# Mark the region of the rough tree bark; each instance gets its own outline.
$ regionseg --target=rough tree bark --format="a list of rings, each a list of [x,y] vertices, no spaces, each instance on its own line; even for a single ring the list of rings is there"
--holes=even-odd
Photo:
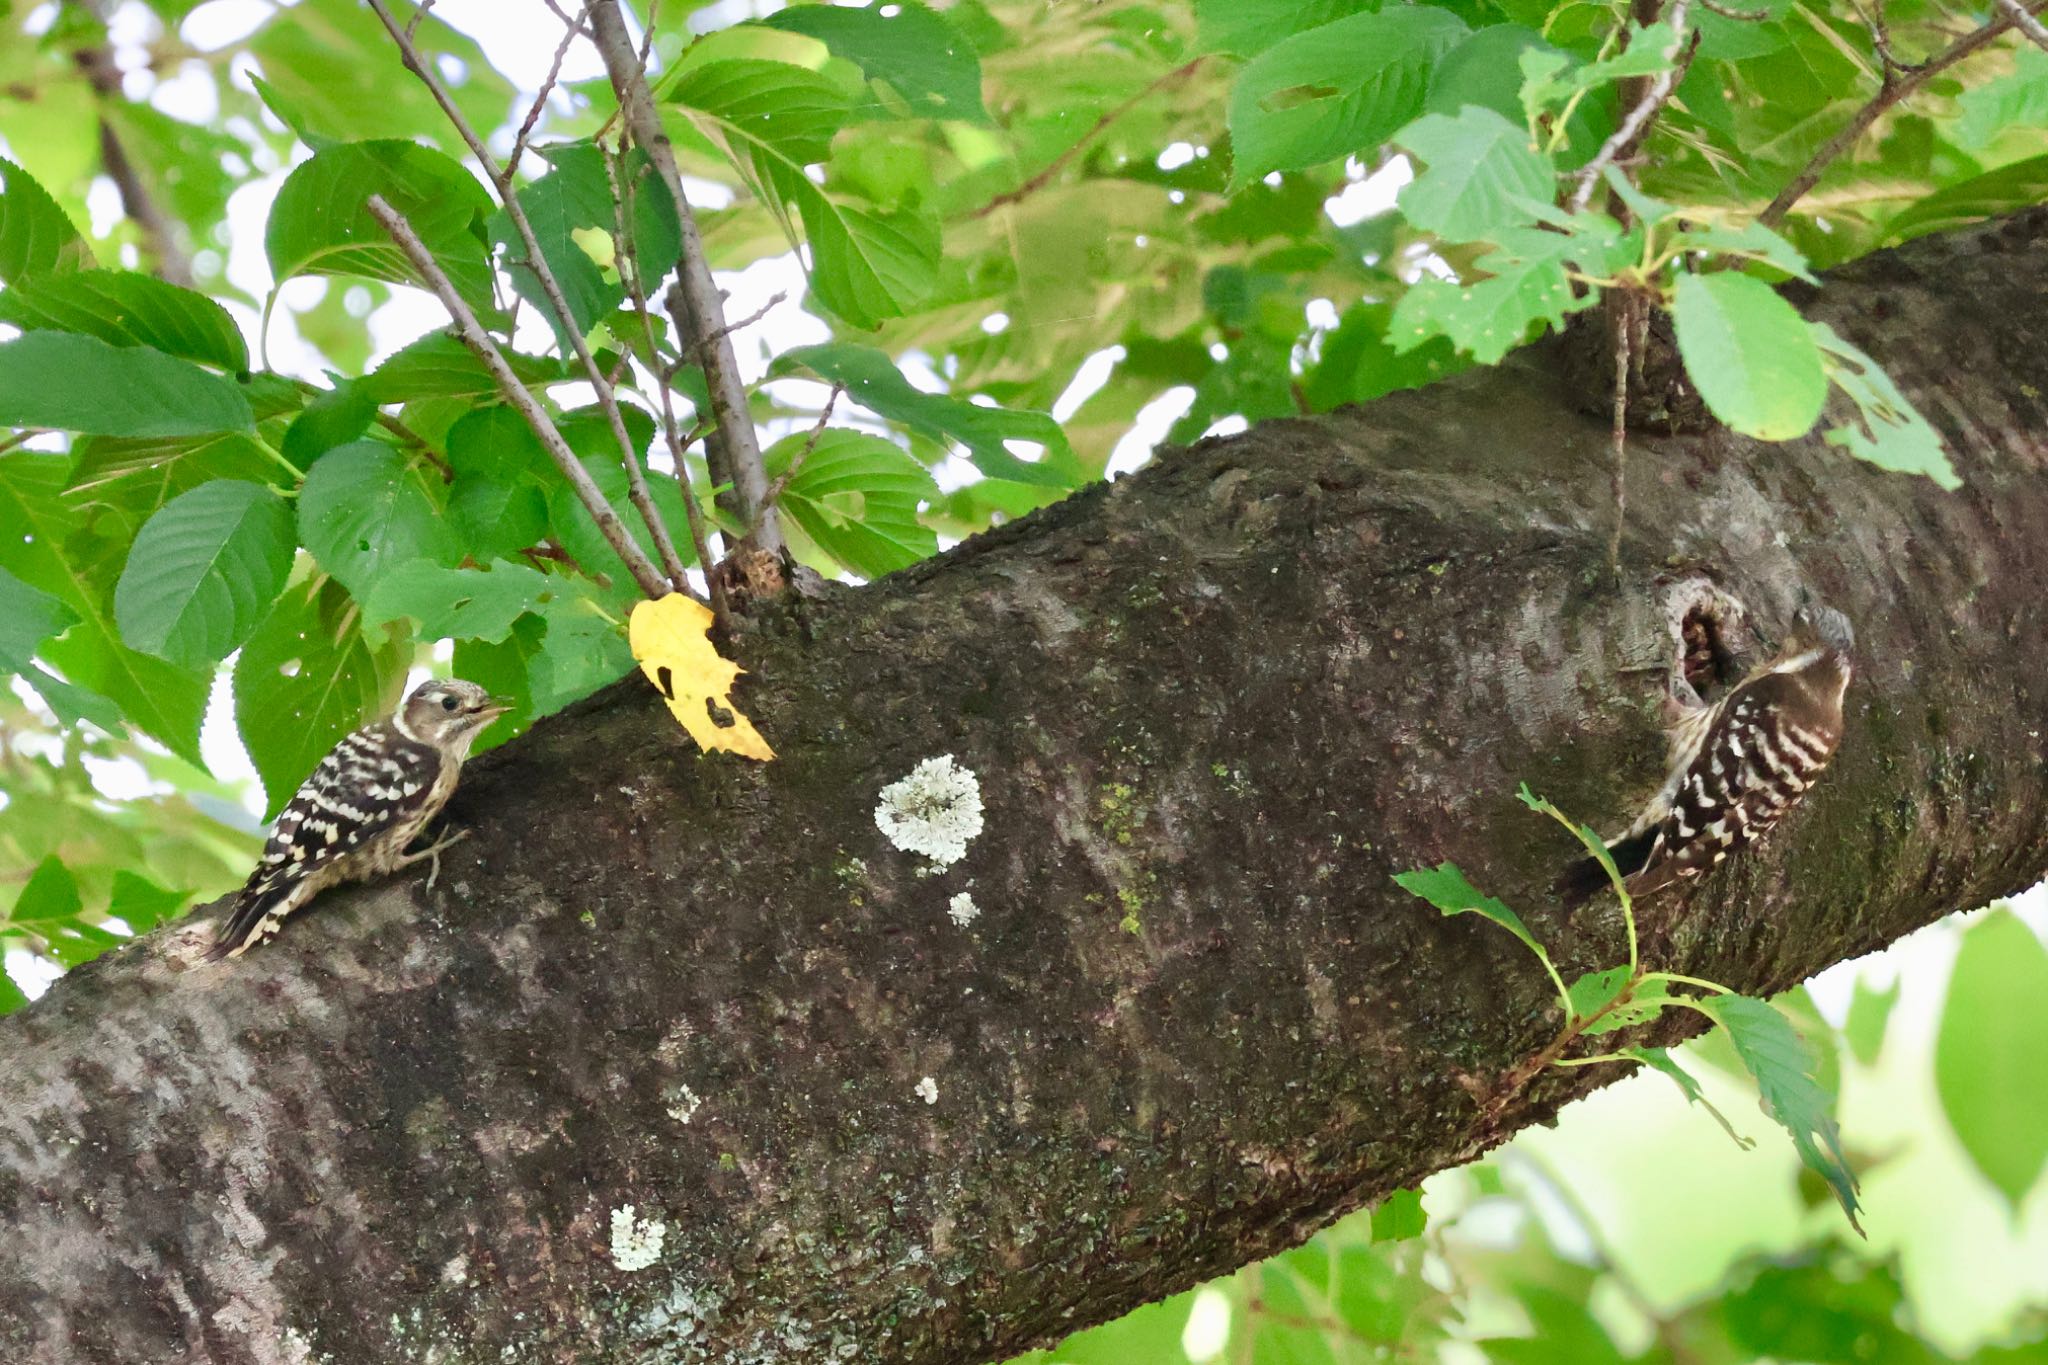
[[[1649,915],[1660,965],[1766,992],[2039,877],[2048,866],[2048,215],[2038,214],[1857,263],[1808,303],[1888,365],[1946,433],[1967,484],[1956,494],[1857,464],[1815,440],[1769,448],[1721,434],[1642,441],[1619,580],[1606,564],[1608,433],[1560,391],[1547,351],[1347,413],[1204,442],[872,587],[785,609],[744,639],[746,706],[783,755],[771,766],[698,756],[645,685],[629,679],[477,766],[455,811],[475,832],[428,895],[418,880],[339,895],[238,967],[189,968],[172,929],[76,973],[0,1032],[0,1357],[12,1361],[988,1361],[1299,1241],[1334,1216],[1482,1151],[1620,1071],[1554,1071],[1511,1093],[1499,1081],[1557,1028],[1548,984],[1507,935],[1468,916],[1450,921],[1393,887],[1391,873],[1448,857],[1525,910],[1571,972],[1620,960],[1613,918],[1547,914],[1540,888],[1572,849],[1510,795],[1519,780],[1610,826],[1655,782],[1673,586],[1710,579],[1774,632],[1806,589],[1849,612],[1862,637],[1847,743],[1834,771],[1767,848]],[[883,840],[872,817],[880,787],[944,752],[979,774],[988,823],[961,863],[930,876]],[[635,1273],[611,1264],[609,1214],[628,1202],[668,1226],[661,1260]],[[945,911],[963,890],[982,912],[963,929]]]

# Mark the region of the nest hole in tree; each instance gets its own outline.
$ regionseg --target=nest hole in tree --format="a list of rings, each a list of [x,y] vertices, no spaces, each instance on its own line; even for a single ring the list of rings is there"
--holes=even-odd
[[[1685,680],[1703,701],[1708,701],[1739,680],[1741,671],[1736,654],[1724,637],[1722,616],[1712,602],[1700,602],[1688,610],[1681,623],[1682,657],[1679,664]]]

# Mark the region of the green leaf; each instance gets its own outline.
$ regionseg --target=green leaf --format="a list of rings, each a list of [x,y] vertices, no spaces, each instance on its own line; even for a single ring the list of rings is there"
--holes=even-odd
[[[982,406],[948,395],[923,393],[912,386],[883,351],[846,342],[833,342],[786,351],[771,368],[771,375],[785,376],[800,369],[845,388],[848,398],[884,417],[902,424],[913,432],[940,441],[957,441],[966,447],[975,466],[988,477],[1066,490],[1079,486],[1084,476],[1059,424],[1045,414]],[[1011,442],[1027,442],[1044,447],[1038,460],[1026,460],[1008,448]]]
[[[400,566],[379,580],[364,605],[364,622],[372,627],[402,616],[417,621],[422,639],[452,638],[503,642],[511,632],[514,622],[548,595],[552,579],[532,568],[498,560],[485,568],[449,568],[419,560]]]
[[[1899,390],[1880,365],[1821,321],[1809,325],[1821,350],[1827,375],[1856,405],[1860,424],[1831,427],[1823,436],[1827,444],[1846,449],[1851,455],[1884,469],[1927,477],[1947,491],[1962,485],[1938,432]]]
[[[1423,160],[1426,169],[1398,193],[1401,212],[1414,226],[1453,241],[1489,240],[1502,228],[1527,225],[1530,215],[1527,203],[1548,204],[1556,192],[1556,168],[1551,158],[1532,149],[1527,131],[1491,110],[1468,106],[1454,118],[1432,113],[1410,124],[1397,135],[1394,142]]]
[[[1434,905],[1446,917],[1464,913],[1475,913],[1505,928],[1541,956],[1545,951],[1516,913],[1499,900],[1483,894],[1473,887],[1455,864],[1445,861],[1434,870],[1413,870],[1397,874],[1393,878],[1402,888]]]
[[[76,879],[57,855],[51,854],[43,859],[31,874],[4,922],[4,927],[19,927],[41,932],[59,921],[75,918],[82,913],[83,903]]]
[[[1405,1189],[1394,1192],[1374,1207],[1371,1213],[1372,1240],[1375,1244],[1413,1239],[1422,1235],[1427,1225],[1427,1215],[1422,1203],[1422,1195],[1419,1189]]]
[[[29,1002],[28,998],[5,972],[4,968],[0,968],[0,1018],[26,1006]]]
[[[1791,440],[1807,434],[1819,417],[1827,392],[1827,378],[1814,333],[1792,305],[1764,282],[1741,274],[1682,275],[1677,285],[1673,314],[1679,348],[1689,377],[1715,416],[1732,430],[1767,441]]]
[[[2013,70],[1987,83],[1965,89],[1955,102],[1958,114],[1954,136],[1958,144],[1973,151],[1983,150],[2008,131],[2037,129],[2048,124],[2048,51],[2022,43],[2013,55]]]
[[[0,668],[23,673],[31,667],[31,660],[42,644],[68,627],[78,619],[78,614],[55,597],[31,586],[0,566]]]
[[[58,429],[82,434],[130,437],[167,437],[247,430],[254,426],[251,406],[235,382],[145,346],[115,346],[96,337],[62,332],[34,331],[0,345],[0,424]]]
[[[266,229],[265,247],[276,286],[302,274],[352,276],[429,287],[366,207],[369,196],[379,194],[407,219],[463,299],[480,312],[495,315],[491,267],[481,227],[492,210],[487,193],[461,165],[438,152],[408,141],[374,141],[333,145],[296,167],[278,190]]]
[[[181,911],[193,894],[189,891],[167,889],[128,869],[117,869],[113,876],[109,914],[127,924],[135,935],[140,936]]]
[[[1359,302],[1346,309],[1336,328],[1321,337],[1319,355],[1302,380],[1302,389],[1314,411],[1325,412],[1348,403],[1364,403],[1393,391],[1422,386],[1466,367],[1447,338],[1438,337],[1403,352],[1395,349],[1387,340],[1393,309],[1386,304]]]
[[[2048,954],[2029,925],[2002,906],[1983,917],[1964,934],[1951,976],[1935,1046],[1934,1079],[1942,1110],[1972,1164],[1997,1189],[2015,1215],[2048,1163]]]
[[[1856,1178],[1847,1164],[1829,1097],[1815,1079],[1815,1056],[1782,1012],[1765,1002],[1740,995],[1708,996],[1695,1005],[1722,1025],[1741,1062],[1757,1084],[1765,1112],[1788,1131],[1804,1164],[1825,1180],[1854,1228],[1860,1233]]]
[[[299,538],[320,564],[360,600],[367,600],[381,577],[404,563],[421,558],[452,564],[462,551],[442,517],[437,478],[381,442],[364,440],[332,450],[315,462],[298,497]]]
[[[1589,1017],[1607,1006],[1617,998],[1628,983],[1630,974],[1628,967],[1624,965],[1583,974],[1569,985],[1568,992],[1573,1015],[1577,1018]],[[1605,1024],[1611,1019],[1611,1015],[1598,1022]],[[1597,1031],[1597,1026],[1587,1032]]]
[[[544,150],[551,172],[521,189],[517,195],[581,336],[621,305],[628,292],[618,273],[608,274],[576,240],[576,234],[593,229],[615,238],[620,210],[614,199],[603,153],[592,143],[576,143]],[[646,278],[657,280],[674,268],[681,246],[673,199],[644,154],[636,151],[619,173],[621,197],[630,191],[634,215],[634,250]],[[557,325],[538,276],[523,263],[527,250],[507,212],[501,209],[488,222],[491,239],[506,249],[513,287],[553,325]],[[564,354],[573,350],[568,338],[561,337]]]
[[[362,437],[376,418],[377,406],[361,382],[344,381],[312,399],[286,429],[279,449],[287,461],[300,470],[309,468],[315,459],[329,450]]]
[[[828,428],[813,440],[808,433],[792,433],[764,452],[769,477],[780,477],[808,444],[811,449],[777,503],[824,552],[856,574],[871,580],[937,553],[937,535],[918,521],[919,502],[938,498],[939,488],[927,470],[898,445],[870,433]]]
[[[400,349],[355,384],[376,406],[425,400],[494,397],[499,393],[495,378],[458,338],[436,331]],[[501,352],[516,377],[530,389],[569,378],[569,371],[560,360],[528,355],[501,347]]]
[[[1576,295],[1565,266],[1589,250],[1582,237],[1532,228],[1510,228],[1495,235],[1496,248],[1476,263],[1488,278],[1456,283],[1432,277],[1419,278],[1396,303],[1388,334],[1396,353],[1407,353],[1442,335],[1482,364],[1495,364],[1510,350],[1525,341],[1538,323],[1560,328],[1568,314],[1595,303],[1595,294]]]
[[[1194,0],[1197,25],[1196,50],[1220,52],[1250,58],[1285,39],[1375,7],[1379,0]]]
[[[267,818],[274,818],[325,754],[347,733],[395,707],[413,654],[405,643],[363,633],[358,609],[338,582],[317,577],[288,589],[242,648],[232,678],[237,727],[267,794]]]
[[[1489,109],[1517,125],[1526,126],[1527,119],[1519,98],[1523,83],[1520,62],[1524,51],[1548,52],[1562,56],[1533,28],[1511,22],[1479,28],[1443,55],[1433,73],[1425,111],[1455,117],[1469,106]],[[1542,197],[1547,200],[1554,198],[1557,187],[1553,182]]]
[[[1842,1032],[1854,1057],[1865,1066],[1875,1065],[1882,1050],[1889,1017],[1901,994],[1902,981],[1896,978],[1885,991],[1872,990],[1866,980],[1858,976]]]
[[[549,519],[547,498],[539,484],[505,482],[486,476],[459,472],[449,490],[448,519],[468,556],[482,561],[515,554],[520,550],[538,544],[547,534]],[[680,537],[682,527],[670,528]]]
[[[14,163],[0,157],[0,283],[12,284],[29,274],[81,269],[93,265],[91,249],[52,197],[29,173]]]
[[[1635,1047],[1625,1050],[1627,1055],[1671,1079],[1678,1087],[1688,1102],[1705,1110],[1740,1148],[1747,1150],[1755,1146],[1755,1141],[1740,1134],[1721,1111],[1706,1098],[1697,1080],[1671,1058],[1667,1049]]]
[[[124,642],[130,647],[187,667],[200,668],[217,662],[246,640],[286,582],[297,546],[293,515],[286,501],[267,486],[236,480],[213,480],[171,500],[145,524],[130,551],[115,593],[115,620]]]
[[[884,83],[903,99],[913,117],[991,122],[982,101],[980,61],[975,49],[946,18],[914,0],[885,4],[877,0],[864,8],[824,5],[791,6],[761,21],[764,25],[818,39],[836,56],[857,64],[868,79]]]
[[[250,367],[245,339],[227,310],[207,296],[133,271],[79,270],[17,279],[0,297],[0,319],[28,331],[46,330],[87,334],[120,347],[145,346],[166,354],[240,374]]]
[[[1390,136],[1421,113],[1435,62],[1469,31],[1464,23],[1447,11],[1431,7],[1405,7],[1351,16],[1290,37],[1253,58],[1240,74],[1230,93],[1226,120],[1234,143],[1233,189],[1274,171],[1303,169],[1353,154],[1369,157]]]

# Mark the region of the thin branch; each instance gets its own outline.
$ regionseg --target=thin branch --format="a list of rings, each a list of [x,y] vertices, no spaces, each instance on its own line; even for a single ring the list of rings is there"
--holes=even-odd
[[[562,333],[567,336],[595,392],[619,449],[628,477],[629,498],[647,525],[672,585],[679,591],[687,586],[687,576],[665,523],[652,503],[635,443],[625,425],[612,384],[592,355],[507,173],[500,168],[436,74],[392,15],[386,0],[368,0],[399,48],[404,64],[423,82],[491,179],[526,252],[526,266],[540,283]]]
[[[1205,57],[1199,57],[1165,74],[1099,117],[1095,124],[1044,168],[1016,188],[998,195],[969,215],[973,220],[985,217],[1006,205],[1018,202],[1037,192],[1054,179],[1092,140],[1138,105],[1160,90],[1185,79],[1203,64]]]
[[[1619,554],[1625,524],[1626,506],[1625,464],[1627,449],[1627,413],[1631,352],[1631,308],[1628,299],[1617,299],[1612,311],[1614,358],[1612,414],[1612,491],[1614,502],[1614,522],[1609,541],[1608,556],[1610,570],[1619,578]]]
[[[1745,10],[1725,5],[1716,0],[1694,0],[1706,10],[1721,17],[1737,22],[1760,23],[1770,19],[1772,15],[1769,9]]]
[[[714,333],[694,340],[689,348],[702,365],[706,348],[743,330],[761,321],[776,307],[787,301],[787,293],[778,291],[753,313],[744,318],[721,327]]]
[[[635,217],[633,200],[636,193],[630,169],[618,166],[609,152],[599,147],[611,195],[616,231],[616,259],[640,322],[652,369],[659,355],[634,234],[630,226]],[[722,633],[729,633],[728,609],[723,583],[712,571],[714,564],[701,508],[691,483],[684,446],[678,445],[672,395],[665,378],[655,373],[664,434],[669,445],[693,547],[711,593],[714,617]],[[622,354],[621,366],[630,363],[629,355]]]
[[[844,391],[843,385],[834,384],[815,424],[803,445],[792,458],[788,468],[769,485],[764,506],[774,506],[789,484],[799,472],[825,431],[837,402]]]
[[[516,135],[513,149],[506,163],[503,174],[508,183],[515,176],[529,139],[557,83],[568,52],[576,39],[585,30],[580,17],[573,20],[567,15],[562,15],[566,30],[554,52],[548,72]]]
[[[646,76],[616,0],[586,0],[585,10],[633,142],[647,154],[675,202],[680,234],[678,282],[688,324],[685,338],[701,338],[712,413],[718,422],[745,522],[754,526],[753,542],[764,550],[778,555],[785,545],[773,509],[755,519],[767,484],[762,454],[729,335],[719,335],[725,326],[723,305],[668,137],[655,109]]]
[[[1817,151],[1804,168],[1757,217],[1764,226],[1775,226],[1806,193],[1816,185],[1829,165],[1860,140],[1879,117],[1943,71],[1988,46],[2016,25],[2012,13],[2006,13],[1964,36],[1914,69],[1902,71],[1896,80],[1887,78],[1876,93],[1830,141]],[[2031,18],[2048,9],[2048,0],[2027,7],[2013,0],[2013,8]]]
[[[2044,50],[2048,52],[2048,29],[2017,0],[1996,0],[1999,6],[2018,29],[2031,41]]]
[[[156,275],[167,283],[190,288],[194,281],[191,259],[178,239],[178,222],[166,215],[146,185],[115,130],[106,106],[117,102],[126,103],[121,74],[108,47],[102,44],[78,48],[72,57],[102,106],[98,121],[98,142],[102,167],[117,189],[124,215],[137,225],[156,264]]]
[[[716,414],[700,414],[696,425],[704,442],[706,463],[714,502],[736,522],[742,518],[740,501],[722,432]],[[663,305],[675,330],[684,357],[694,352],[692,327],[687,305],[679,283],[674,283],[664,294]],[[662,375],[664,385],[673,385],[674,375],[684,367],[685,361],[680,359]]]
[[[1650,121],[1669,99],[1676,85],[1680,70],[1679,61],[1687,42],[1687,17],[1690,0],[1673,0],[1669,16],[1671,39],[1663,54],[1670,68],[1657,75],[1620,125],[1579,173],[1579,181],[1570,202],[1574,213],[1585,209],[1602,174],[1621,155],[1633,147],[1644,133]]]
[[[1884,7],[1885,0],[1873,0],[1872,10],[1866,13],[1858,0],[1850,0],[1851,5],[1870,32],[1874,47],[1886,70],[1881,81],[1888,85],[1896,74],[1910,74],[1925,68],[1926,62],[1908,63],[1899,58],[1893,50]]]
[[[666,595],[668,589],[657,569],[640,548],[540,404],[514,374],[504,356],[405,217],[375,193],[367,201],[367,210],[384,228],[454,318],[464,344],[490,372],[504,397],[520,412],[592,518],[607,543],[624,562],[642,591],[652,599]]]

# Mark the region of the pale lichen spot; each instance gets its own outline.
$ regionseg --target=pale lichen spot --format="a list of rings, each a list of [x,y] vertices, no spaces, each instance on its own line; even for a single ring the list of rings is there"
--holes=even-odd
[[[978,918],[980,911],[969,892],[961,892],[952,896],[948,903],[947,914],[955,925],[964,928]]]
[[[675,1089],[666,1111],[671,1118],[682,1124],[688,1125],[704,1101],[687,1084],[679,1084]]]
[[[930,1076],[924,1076],[914,1088],[914,1094],[928,1105],[936,1105],[939,1095],[938,1087],[934,1078]]]
[[[957,764],[950,753],[921,761],[906,777],[882,789],[875,812],[876,825],[896,848],[925,856],[938,868],[948,866],[963,857],[970,841],[983,831],[983,809],[978,780],[973,771]]]
[[[623,1271],[632,1272],[647,1268],[659,1261],[666,1230],[665,1223],[658,1220],[638,1218],[635,1204],[625,1204],[612,1211],[610,1218],[610,1252],[615,1267]]]

